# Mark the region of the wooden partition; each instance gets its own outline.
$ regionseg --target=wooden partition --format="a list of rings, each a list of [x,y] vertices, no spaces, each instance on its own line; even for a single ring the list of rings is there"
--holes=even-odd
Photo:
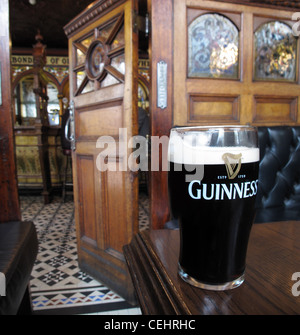
[[[69,87],[68,68],[68,57],[60,56],[53,56],[53,51],[49,51],[50,56],[45,56],[45,45],[37,43],[33,49],[15,50],[11,56],[12,74],[12,93],[13,98],[12,109],[14,124],[15,150],[18,182],[19,191],[26,192],[37,191],[41,190],[46,203],[50,201],[50,195],[52,188],[56,188],[61,187],[63,178],[65,158],[62,152],[60,137],[60,118],[64,111],[68,105]],[[35,50],[43,47],[43,57],[40,62],[36,61],[38,54]],[[70,168],[68,174],[68,180],[72,175]],[[42,38],[38,34],[36,38]],[[39,103],[44,100],[44,104]],[[39,89],[36,85],[40,85]]]
[[[39,158],[39,135],[35,127],[25,126],[27,127],[16,127],[14,132],[15,138],[15,147],[17,168],[18,186],[21,191],[41,190],[43,186],[43,173]],[[62,152],[60,136],[60,128],[52,128],[48,127],[46,131],[47,141],[47,148],[49,159],[51,182],[53,188],[60,188],[63,180],[65,157]],[[69,180],[71,177],[71,171],[69,168],[68,175]]]
[[[299,68],[299,42],[297,34],[293,29],[296,22],[292,20],[293,13],[297,11],[296,7],[285,7],[268,6],[265,1],[261,6],[256,0],[255,5],[250,1],[239,1],[239,4],[222,1],[181,0],[167,1],[151,0],[152,16],[152,84],[151,107],[152,135],[158,136],[169,135],[170,128],[175,125],[187,125],[250,124],[258,126],[267,125],[294,125],[300,123],[299,109],[300,105]],[[169,218],[167,186],[167,171],[151,172],[151,197],[152,229],[161,228]],[[160,83],[157,66],[162,60],[167,65],[167,104],[163,109],[159,105]],[[161,157],[162,163],[167,157]],[[288,6],[293,6],[288,0]]]

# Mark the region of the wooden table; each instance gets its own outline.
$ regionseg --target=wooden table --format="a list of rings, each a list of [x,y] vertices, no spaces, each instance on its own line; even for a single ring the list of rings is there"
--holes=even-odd
[[[177,265],[179,250],[179,232],[175,230],[153,230],[141,232],[135,236],[130,245],[124,246],[124,252],[140,305],[143,314],[155,315],[160,314],[176,315],[217,314],[300,314],[300,221],[289,221],[254,225],[252,229],[248,249],[245,281],[240,287],[226,291],[209,291],[193,287],[183,281],[177,273]],[[292,281],[293,274],[297,273],[295,277]]]

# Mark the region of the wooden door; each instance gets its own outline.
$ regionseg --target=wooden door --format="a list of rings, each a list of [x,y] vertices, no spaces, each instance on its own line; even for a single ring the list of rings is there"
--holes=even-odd
[[[175,125],[252,124],[256,126],[273,125],[293,125],[300,124],[299,55],[299,39],[293,35],[293,25],[298,26],[292,18],[297,6],[293,9],[286,4],[287,8],[268,6],[265,1],[255,1],[255,5],[245,5],[246,1],[164,0],[151,0],[152,40],[152,84],[151,109],[152,135],[157,136],[169,135],[170,128]],[[167,171],[152,171],[151,176],[151,194],[152,228],[162,228],[169,218],[167,182]],[[167,64],[167,105],[162,109],[158,104],[159,93],[157,65],[161,60]],[[229,2],[236,2],[245,4],[234,4]],[[259,8],[259,2],[264,3]],[[161,161],[167,158],[161,157]]]
[[[138,62],[137,35],[133,28],[134,0],[128,0],[118,5],[113,1],[104,6],[102,1],[95,3],[66,27],[64,31],[76,31],[69,36],[70,82],[70,97],[74,101],[75,149],[72,156],[73,164],[74,195],[79,264],[82,269],[109,287],[129,301],[134,302],[133,289],[121,247],[130,242],[132,237],[138,230],[138,185],[137,174],[128,168],[128,158],[131,152],[130,148],[126,149],[128,140],[137,133],[137,70]],[[108,152],[109,148],[117,148]]]

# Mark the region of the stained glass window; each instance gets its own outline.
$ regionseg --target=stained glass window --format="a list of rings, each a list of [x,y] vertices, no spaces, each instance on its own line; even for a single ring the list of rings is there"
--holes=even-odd
[[[209,77],[223,78],[238,79],[239,75],[239,32],[236,26],[227,18],[219,14],[203,14],[192,21],[188,29],[188,73],[189,77],[198,77],[211,78]]]
[[[296,52],[297,46],[297,39],[293,36],[292,29],[287,25],[278,21],[272,21],[264,24],[258,28],[254,35],[254,48],[255,52],[254,65],[254,79],[259,80],[270,80],[295,81],[296,77],[296,62],[297,56]]]

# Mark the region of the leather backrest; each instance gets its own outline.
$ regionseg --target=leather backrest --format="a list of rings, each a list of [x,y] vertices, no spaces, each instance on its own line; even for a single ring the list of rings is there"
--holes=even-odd
[[[262,215],[262,211],[275,213],[280,208],[280,220],[286,220],[295,219],[295,215],[299,215],[298,219],[300,220],[300,126],[291,127],[289,126],[276,126],[272,127],[259,127],[258,130],[260,153],[259,182],[256,202],[256,206],[259,212],[260,216],[266,216],[263,220],[257,219],[261,222],[274,219],[274,213],[271,218],[268,218],[268,215]]]

